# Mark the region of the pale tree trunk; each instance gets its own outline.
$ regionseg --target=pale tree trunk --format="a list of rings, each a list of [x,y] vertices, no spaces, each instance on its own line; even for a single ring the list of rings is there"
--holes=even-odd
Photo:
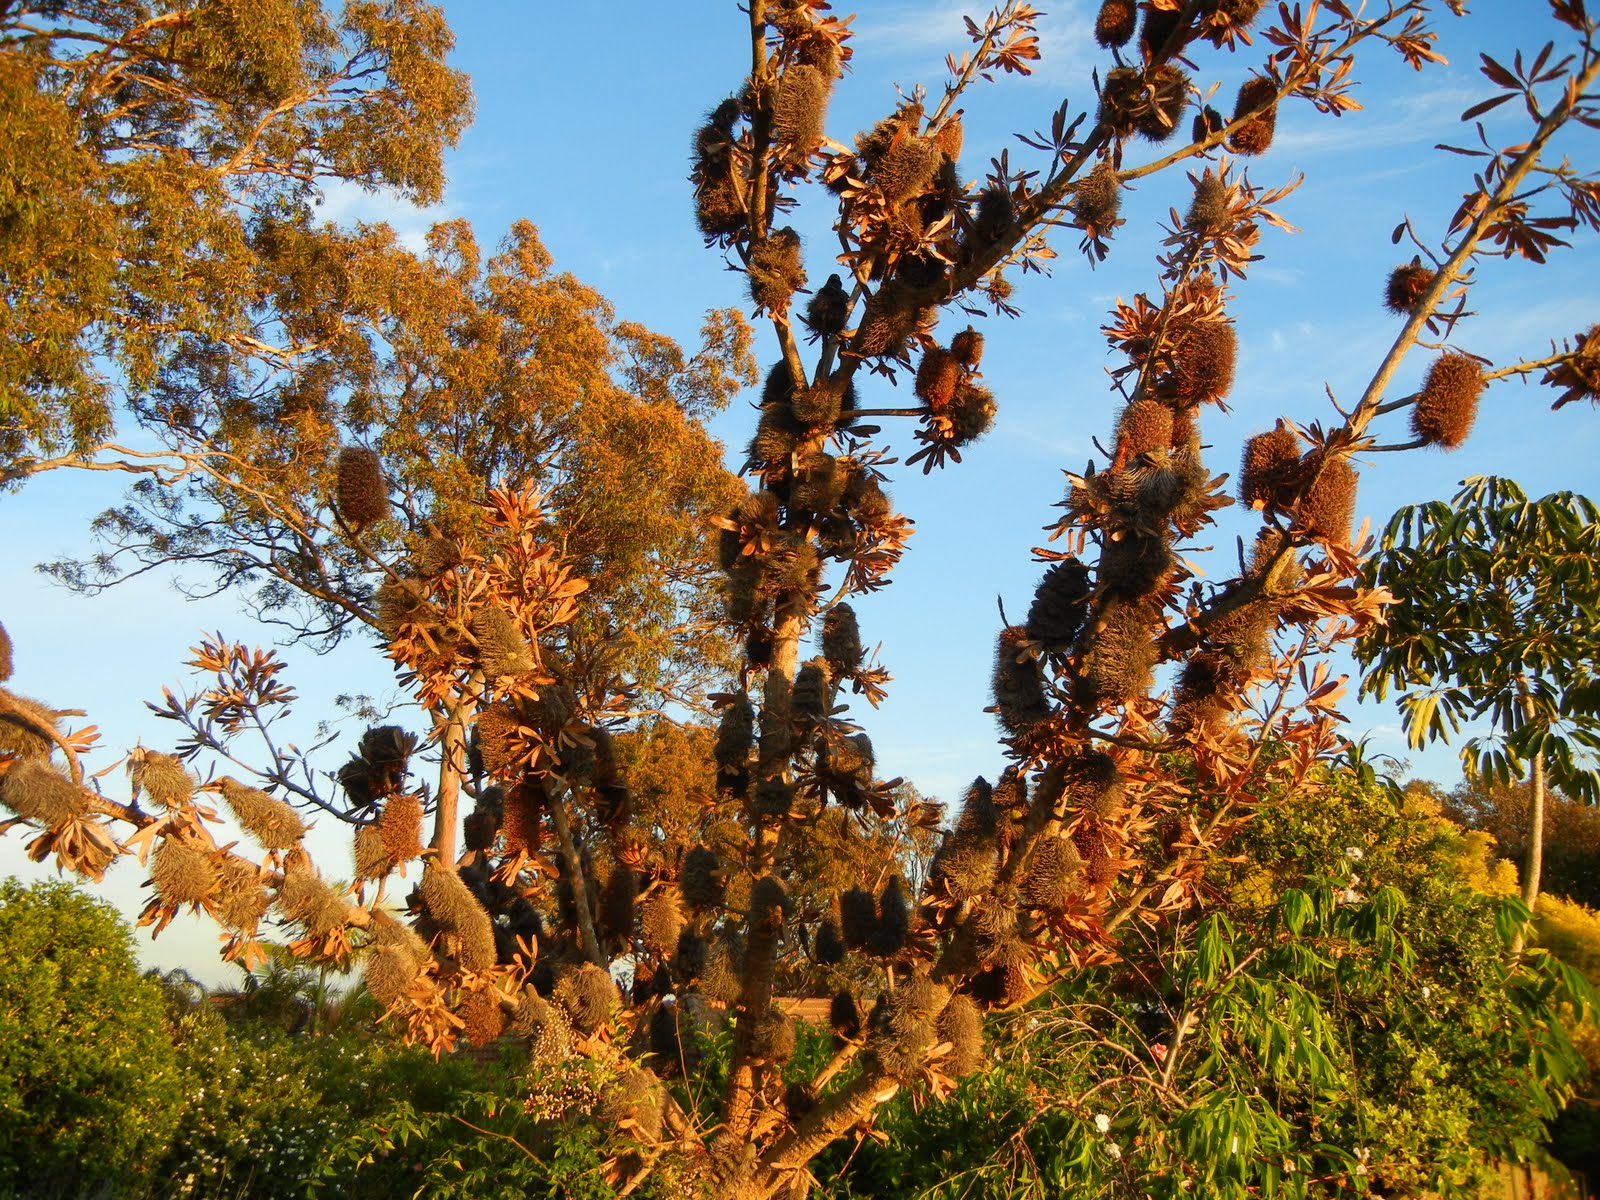
[[[1540,890],[1543,851],[1545,796],[1545,771],[1541,755],[1535,755],[1531,767],[1530,785],[1531,789],[1528,843],[1522,878],[1522,899],[1531,915],[1535,908]],[[1532,700],[1527,690],[1525,681],[1519,681],[1519,692],[1525,717],[1531,721],[1535,714]],[[1514,954],[1521,954],[1525,944],[1525,931],[1519,930],[1515,938],[1512,949]]]

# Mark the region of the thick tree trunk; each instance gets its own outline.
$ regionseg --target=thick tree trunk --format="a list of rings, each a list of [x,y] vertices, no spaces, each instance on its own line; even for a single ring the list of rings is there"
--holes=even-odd
[[[1535,754],[1532,764],[1528,843],[1522,879],[1522,898],[1531,915],[1536,906],[1541,884],[1545,801],[1545,772],[1541,756]],[[1533,703],[1524,683],[1519,683],[1519,690],[1525,717],[1531,721],[1535,715]],[[1513,953],[1520,954],[1525,944],[1525,934],[1520,930],[1513,943]]]

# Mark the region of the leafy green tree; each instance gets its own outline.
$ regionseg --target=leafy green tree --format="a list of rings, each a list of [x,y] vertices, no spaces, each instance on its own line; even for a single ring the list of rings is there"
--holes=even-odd
[[[1387,588],[1396,600],[1385,622],[1369,630],[1356,651],[1368,668],[1361,690],[1380,699],[1395,690],[1407,736],[1414,747],[1458,733],[1466,723],[1487,718],[1493,732],[1471,737],[1463,744],[1462,759],[1468,774],[1503,787],[1526,778],[1531,786],[1521,895],[1531,911],[1541,890],[1547,785],[1591,805],[1600,799],[1600,678],[1594,665],[1600,661],[1600,510],[1588,499],[1564,491],[1532,502],[1513,481],[1475,476],[1453,499],[1405,507],[1390,520],[1379,554],[1366,570],[1370,585]]]
[[[162,987],[138,972],[129,928],[110,906],[58,882],[28,886],[10,878],[0,883],[0,1007],[6,1032],[0,1039],[0,1196],[71,1197],[92,1194],[99,1188],[126,1188],[145,1175],[189,1103],[184,1078],[167,1025]]]
[[[1600,905],[1600,810],[1553,789],[1546,792],[1541,879],[1541,894],[1557,896],[1592,907]],[[1458,823],[1492,836],[1496,853],[1514,862],[1526,862],[1533,788],[1526,781],[1504,786],[1470,775],[1442,798],[1446,813]]]

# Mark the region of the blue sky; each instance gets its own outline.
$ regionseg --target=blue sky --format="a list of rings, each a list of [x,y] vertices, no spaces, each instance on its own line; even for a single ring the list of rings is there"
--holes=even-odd
[[[425,213],[347,188],[331,193],[322,210],[330,220],[389,220],[417,243],[431,220],[465,216],[489,248],[516,218],[532,218],[558,263],[608,295],[620,315],[691,343],[706,308],[746,304],[745,288],[694,230],[686,161],[690,134],[702,114],[737,86],[749,58],[745,19],[733,3],[648,4],[627,0],[600,8],[552,3],[446,3],[458,40],[455,63],[474,77],[478,118],[451,157],[444,203]],[[1065,235],[1052,276],[1016,279],[1020,320],[986,319],[985,380],[1001,403],[996,427],[951,469],[897,475],[890,488],[918,530],[891,587],[858,603],[864,634],[896,678],[883,708],[858,714],[877,747],[880,771],[952,800],[973,776],[1000,768],[993,722],[983,711],[999,599],[1019,619],[1042,568],[1031,561],[1069,470],[1080,470],[1110,436],[1116,404],[1104,369],[1115,365],[1098,331],[1113,300],[1156,287],[1156,218],[1189,202],[1179,173],[1142,183],[1108,261],[1092,272]],[[1275,149],[1249,165],[1252,180],[1272,186],[1305,172],[1305,184],[1278,208],[1302,233],[1265,232],[1257,264],[1231,304],[1242,347],[1230,414],[1207,411],[1202,427],[1213,471],[1235,471],[1241,442],[1279,417],[1333,419],[1324,388],[1353,403],[1399,327],[1379,303],[1387,270],[1411,255],[1391,247],[1388,234],[1405,215],[1436,238],[1470,181],[1469,161],[1431,148],[1473,136],[1458,113],[1488,92],[1476,55],[1536,47],[1555,31],[1542,3],[1480,3],[1470,20],[1437,19],[1448,66],[1415,76],[1392,53],[1369,56],[1356,71],[1364,110],[1333,121],[1300,104],[1282,110]],[[16,689],[63,707],[85,707],[106,736],[99,767],[136,740],[161,748],[172,736],[141,710],[165,685],[182,686],[186,650],[205,629],[252,640],[249,621],[226,602],[178,604],[165,581],[148,577],[97,599],[74,598],[27,569],[35,561],[90,550],[87,521],[121,492],[115,477],[57,473],[0,502],[0,538],[9,568],[0,614],[17,645]],[[1376,455],[1363,472],[1358,512],[1378,525],[1401,503],[1450,496],[1460,478],[1485,472],[1510,476],[1535,495],[1562,488],[1600,494],[1600,418],[1585,406],[1549,412],[1550,393],[1512,381],[1488,394],[1471,441],[1455,454]],[[1600,316],[1595,239],[1583,234],[1547,265],[1485,263],[1455,344],[1500,363],[1537,355]],[[973,179],[1002,148],[1023,164],[1031,153],[1011,135],[1046,127],[1060,102],[1094,108],[1088,68],[1110,63],[1086,35],[1096,5],[1074,0],[1045,5],[1042,64],[1031,80],[1006,79],[968,94],[963,175]],[[961,3],[872,3],[856,21],[855,67],[836,90],[828,131],[844,142],[895,104],[895,86],[940,85],[945,53],[963,49]],[[390,688],[385,662],[367,647],[352,647],[322,661],[294,658],[308,722],[338,690]],[[1372,732],[1374,749],[1412,758],[1414,773],[1450,784],[1459,776],[1452,747],[1406,756],[1392,708],[1350,708],[1353,733]],[[832,271],[826,196],[808,191],[796,216],[814,283]],[[1265,55],[1259,46],[1230,57],[1197,48],[1197,84],[1221,83],[1217,107],[1226,109],[1247,68]],[[176,926],[159,943],[154,960],[208,962],[209,930]],[[1213,576],[1227,571],[1236,535],[1254,528],[1225,514],[1208,561]],[[753,429],[753,411],[741,399],[714,429],[736,453]],[[0,872],[34,872],[16,832],[0,840]],[[112,894],[127,912],[137,908],[140,872],[119,865]],[[1515,104],[1494,113],[1496,142],[1519,140]],[[874,378],[862,400],[872,407],[909,401]],[[1408,358],[1394,394],[1412,390],[1431,355]],[[1569,147],[1576,161],[1595,161],[1594,133]],[[902,457],[914,448],[909,428],[886,430]],[[1403,414],[1394,415],[1384,437],[1403,441]],[[944,337],[969,320],[955,312],[939,328]]]

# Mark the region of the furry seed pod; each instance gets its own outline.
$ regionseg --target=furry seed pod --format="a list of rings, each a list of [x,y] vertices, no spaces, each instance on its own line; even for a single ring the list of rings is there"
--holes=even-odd
[[[254,836],[264,849],[281,851],[291,849],[304,835],[306,827],[299,815],[289,804],[258,789],[252,788],[231,777],[223,776],[215,782],[224,799],[244,829]]]
[[[1058,837],[1043,838],[1035,845],[1021,889],[1021,897],[1028,906],[1054,912],[1063,910],[1081,889],[1084,877],[1084,863],[1070,839]]]
[[[1138,7],[1134,0],[1104,0],[1097,15],[1095,23],[1095,39],[1101,47],[1109,49],[1123,47],[1132,39],[1136,27]]]
[[[934,877],[942,881],[949,895],[955,899],[971,899],[984,894],[992,887],[999,869],[998,847],[992,842],[958,834],[945,845],[936,856],[932,868]]]
[[[861,665],[864,653],[856,614],[851,605],[840,603],[829,609],[823,620],[821,643],[822,654],[834,676],[841,679],[852,677]]]
[[[877,925],[877,909],[875,899],[871,892],[859,887],[852,887],[839,895],[840,929],[845,946],[850,949],[866,949]]]
[[[505,853],[536,852],[542,843],[540,820],[543,806],[537,788],[523,783],[509,790],[503,803],[501,835]],[[420,816],[418,830],[420,835]]]
[[[664,956],[670,954],[677,947],[683,927],[683,915],[678,893],[670,889],[658,889],[645,898],[640,905],[640,935],[646,947]]]
[[[685,902],[693,908],[704,909],[718,907],[723,903],[725,894],[725,875],[720,860],[714,851],[704,846],[696,846],[685,853],[680,871],[679,887]]]
[[[598,915],[603,936],[627,946],[632,941],[636,915],[636,902],[639,882],[637,872],[624,865],[618,865],[611,870],[602,889]]]
[[[972,231],[972,246],[977,249],[1000,244],[1012,235],[1017,224],[1015,205],[1011,192],[1006,187],[990,186],[979,193]]]
[[[760,780],[756,785],[752,799],[754,812],[759,816],[773,819],[787,817],[793,808],[796,793],[794,784],[779,777],[769,777]]]
[[[463,1022],[462,1034],[473,1046],[485,1046],[497,1040],[505,1030],[505,1018],[498,999],[491,991],[470,991],[463,997],[457,1014]]]
[[[1110,158],[1104,158],[1079,183],[1071,201],[1071,210],[1078,224],[1083,228],[1104,231],[1116,222],[1120,206],[1121,187],[1118,174]]]
[[[834,456],[820,452],[808,456],[800,465],[790,496],[791,507],[807,510],[814,513],[826,513],[836,508],[842,499],[849,480],[849,469]]]
[[[944,1072],[952,1078],[962,1078],[977,1071],[983,1063],[983,1031],[981,1010],[968,996],[954,995],[937,1018],[935,1033],[938,1041],[951,1043],[951,1049],[944,1065]]]
[[[1149,141],[1159,143],[1170,139],[1176,131],[1189,94],[1190,80],[1187,74],[1171,63],[1159,63],[1148,68],[1143,81],[1147,98],[1137,112],[1134,123],[1138,132]]]
[[[788,403],[763,406],[757,424],[757,428],[746,452],[753,463],[782,467],[786,467],[799,444],[804,432]]]
[[[791,404],[795,393],[795,381],[788,364],[785,360],[780,359],[772,365],[764,379],[761,402],[762,406]],[[741,503],[741,507],[750,502],[750,495]],[[752,493],[753,496],[760,497],[764,493]],[[757,522],[745,521],[752,524]]]
[[[1194,118],[1191,128],[1191,141],[1198,144],[1221,132],[1226,127],[1226,121],[1217,110],[1206,105]]]
[[[681,985],[687,986],[702,976],[706,968],[708,953],[706,942],[694,928],[686,925],[681,931],[672,956],[671,971],[673,979]]]
[[[611,1007],[616,997],[616,988],[606,971],[592,963],[586,963],[563,974],[556,986],[553,998],[566,1014],[573,1030],[585,1037],[590,1036],[609,1021]]]
[[[837,992],[831,999],[829,1010],[829,1025],[835,1039],[840,1043],[857,1041],[862,1034],[863,1016],[860,1007],[852,993],[848,989]]]
[[[402,793],[389,798],[378,817],[376,825],[386,850],[395,863],[404,863],[420,856],[423,848],[421,834],[423,813],[421,799],[413,793]]]
[[[742,991],[742,975],[745,955],[742,943],[731,931],[724,930],[713,942],[708,952],[700,989],[707,997],[725,1004],[736,1004]]]
[[[417,738],[396,725],[374,726],[364,732],[358,746],[358,753],[369,769],[370,784],[374,797],[383,798],[397,791],[402,785],[408,769],[409,759],[417,746]]]
[[[12,676],[14,669],[12,641],[3,624],[0,624],[0,683],[7,682]]]
[[[1107,605],[1103,623],[1086,658],[1083,677],[1088,689],[1090,702],[1097,706],[1129,701],[1147,693],[1151,685],[1153,669],[1158,651],[1157,640],[1159,615],[1148,603],[1140,601],[1120,601]]]
[[[172,756],[154,751],[144,751],[142,757],[133,759],[132,775],[135,788],[142,791],[155,804],[165,809],[189,804],[196,783],[180,760]]]
[[[379,587],[376,597],[376,617],[379,630],[390,640],[399,636],[406,625],[427,624],[431,609],[419,586],[414,581],[406,579],[388,579]]]
[[[478,644],[479,661],[486,675],[492,678],[523,675],[534,671],[537,666],[528,644],[516,622],[509,613],[495,605],[487,604],[473,615],[471,622],[472,633]]]
[[[826,770],[831,778],[862,789],[871,788],[875,773],[875,752],[868,734],[860,733],[830,743],[828,747]]]
[[[375,825],[361,825],[356,831],[353,841],[353,855],[355,878],[359,880],[376,880],[385,877],[393,868],[395,864],[383,842],[382,835]]]
[[[454,935],[458,945],[456,956],[463,969],[470,971],[484,971],[493,967],[496,960],[493,926],[488,914],[455,869],[431,862],[424,871],[420,887],[422,902],[429,916],[440,926]]]
[[[1115,880],[1118,868],[1109,843],[1102,833],[1092,827],[1082,827],[1074,834],[1073,841],[1085,863],[1084,879],[1092,887],[1101,888],[1109,886]]]
[[[1305,498],[1302,509],[1305,525],[1325,544],[1344,547],[1349,545],[1357,492],[1358,476],[1354,467],[1345,459],[1337,459],[1327,463]]]
[[[825,659],[815,658],[804,663],[796,677],[792,695],[792,711],[797,724],[804,729],[814,728],[825,720],[829,714],[831,692],[829,667]]]
[[[259,868],[254,864],[230,854],[225,856],[217,867],[217,881],[212,900],[212,905],[219,918],[231,928],[248,933],[253,932],[270,904],[270,898],[262,880]]]
[[[548,1003],[532,993],[525,993],[526,1016],[520,1004],[517,1019],[519,1031],[526,1026],[529,1039],[531,1056],[535,1063],[546,1064],[563,1062],[573,1055],[573,1029],[564,1009],[558,1004]]]
[[[753,1021],[749,1034],[749,1046],[753,1058],[773,1064],[783,1064],[793,1057],[796,1043],[796,1031],[792,1018],[775,1011],[769,1011]]]
[[[1132,67],[1117,67],[1107,73],[1103,82],[1096,122],[1107,127],[1118,138],[1130,136],[1135,127],[1136,115],[1143,99],[1142,72]]]
[[[826,111],[831,89],[831,79],[814,66],[798,63],[784,72],[779,82],[773,102],[772,129],[785,165],[801,167],[823,139]]]
[[[1043,681],[1034,659],[1022,651],[1022,645],[1027,637],[1025,626],[1011,625],[1002,630],[998,639],[995,664],[992,674],[992,692],[1000,724],[1010,737],[1024,736],[1050,717],[1052,711],[1045,693]]]
[[[859,468],[852,472],[845,491],[843,502],[848,514],[863,525],[871,526],[891,515],[894,511],[892,502],[875,475],[869,469]]]
[[[1475,420],[1479,399],[1486,385],[1481,363],[1470,355],[1446,351],[1431,365],[1411,413],[1411,427],[1414,435],[1426,444],[1446,450],[1456,449],[1466,440]]]
[[[875,169],[877,165],[896,143],[915,136],[924,114],[923,106],[917,101],[906,101],[892,114],[878,122],[870,131],[856,135],[857,150],[869,173]]]
[[[1232,388],[1237,354],[1237,335],[1231,322],[1224,320],[1195,322],[1174,345],[1174,368],[1167,380],[1172,395],[1181,407],[1207,403],[1220,403]]]
[[[519,731],[522,724],[515,712],[505,703],[496,703],[481,709],[476,722],[475,733],[484,771],[491,777],[508,778],[514,775],[521,766],[523,753]]]
[[[1147,6],[1140,34],[1141,47],[1146,60],[1154,58],[1164,49],[1183,23],[1181,10],[1165,10]]]
[[[1436,272],[1422,265],[1419,258],[1414,258],[1412,262],[1396,267],[1388,277],[1385,290],[1385,307],[1394,314],[1405,316],[1411,315],[1424,294],[1432,287],[1437,277]]]
[[[984,348],[984,335],[970,325],[958,333],[951,340],[950,351],[959,363],[969,370],[974,370],[981,364]]]
[[[0,779],[0,803],[16,815],[48,827],[56,826],[87,811],[88,796],[67,777],[43,759],[36,758],[15,762]]]
[[[775,927],[788,917],[792,910],[793,903],[781,881],[772,875],[765,875],[755,881],[752,887],[749,902],[749,918],[752,929],[758,926]]]
[[[794,292],[805,286],[806,276],[801,261],[801,236],[791,227],[781,227],[752,246],[747,270],[751,296],[758,308],[774,313],[785,312]]]
[[[831,274],[825,284],[815,292],[807,305],[804,318],[805,322],[814,333],[824,336],[836,336],[845,330],[849,313],[849,297],[838,274]]]
[[[821,965],[828,966],[838,965],[846,958],[847,949],[837,926],[832,917],[822,919],[814,939],[813,946],[816,961]]]
[[[379,457],[371,448],[347,445],[341,449],[337,458],[335,503],[339,517],[353,530],[359,531],[384,518],[388,512],[388,486]]]
[[[1300,444],[1298,436],[1280,420],[1273,430],[1252,436],[1245,444],[1240,474],[1240,500],[1246,507],[1274,511],[1291,496],[1301,471]]]
[[[870,172],[869,179],[881,192],[887,204],[894,205],[925,192],[931,183],[944,157],[943,150],[929,138],[909,136],[900,139],[885,152]]]
[[[1263,104],[1269,105],[1259,115],[1232,128],[1227,139],[1228,147],[1239,155],[1253,156],[1264,153],[1270,148],[1275,132],[1277,86],[1271,79],[1257,76],[1246,81],[1238,91],[1232,122],[1238,122],[1250,112]]]
[[[852,347],[855,353],[863,358],[883,356],[898,357],[905,351],[907,341],[916,330],[918,322],[918,307],[908,289],[891,279],[869,296]]]
[[[1094,587],[1088,567],[1076,559],[1069,559],[1055,564],[1046,572],[1036,590],[1026,618],[1025,633],[1028,639],[1039,643],[1046,652],[1064,653],[1069,650],[1080,634],[1088,613],[1088,602]]]
[[[424,578],[434,578],[459,566],[464,560],[462,544],[454,539],[442,537],[427,537],[418,546],[413,557],[418,575]]]
[[[1237,666],[1229,656],[1222,653],[1201,651],[1192,655],[1186,662],[1175,686],[1173,710],[1167,727],[1176,737],[1213,727],[1224,718],[1229,710],[1225,695],[1235,686]]]
[[[925,1055],[932,1044],[938,1016],[948,1004],[950,993],[948,988],[932,982],[926,975],[911,975],[888,995],[886,1004],[873,1023],[870,1050],[886,1073],[906,1079],[920,1069]]]
[[[1119,463],[1125,463],[1141,454],[1171,448],[1173,417],[1172,408],[1155,400],[1140,399],[1124,408],[1119,416],[1116,437],[1116,458]]]
[[[981,438],[992,426],[997,410],[997,405],[991,392],[986,388],[970,380],[961,380],[945,412],[951,423],[950,441],[957,446],[964,446]]]
[[[0,700],[4,700],[8,716],[0,719],[0,751],[19,759],[48,759],[54,751],[55,744],[49,734],[58,732],[55,715],[47,706],[0,689]]]
[[[308,935],[321,936],[344,924],[351,909],[339,891],[327,884],[303,856],[303,851],[292,854],[285,866],[277,898],[278,908],[290,922],[301,924]]]
[[[945,408],[952,402],[962,378],[961,365],[952,351],[935,345],[925,352],[919,365],[914,388],[915,394],[931,408],[937,410]]]
[[[877,900],[877,919],[866,949],[876,957],[893,957],[904,949],[910,933],[910,908],[901,879],[897,875],[890,878]]]
[[[376,1001],[386,1009],[391,1008],[404,998],[420,974],[420,965],[396,947],[378,946],[368,958],[365,969],[365,979],[368,990]]]
[[[1188,231],[1204,235],[1214,235],[1227,227],[1229,215],[1227,188],[1220,177],[1208,169],[1195,184],[1191,205],[1185,217],[1185,227]]]

